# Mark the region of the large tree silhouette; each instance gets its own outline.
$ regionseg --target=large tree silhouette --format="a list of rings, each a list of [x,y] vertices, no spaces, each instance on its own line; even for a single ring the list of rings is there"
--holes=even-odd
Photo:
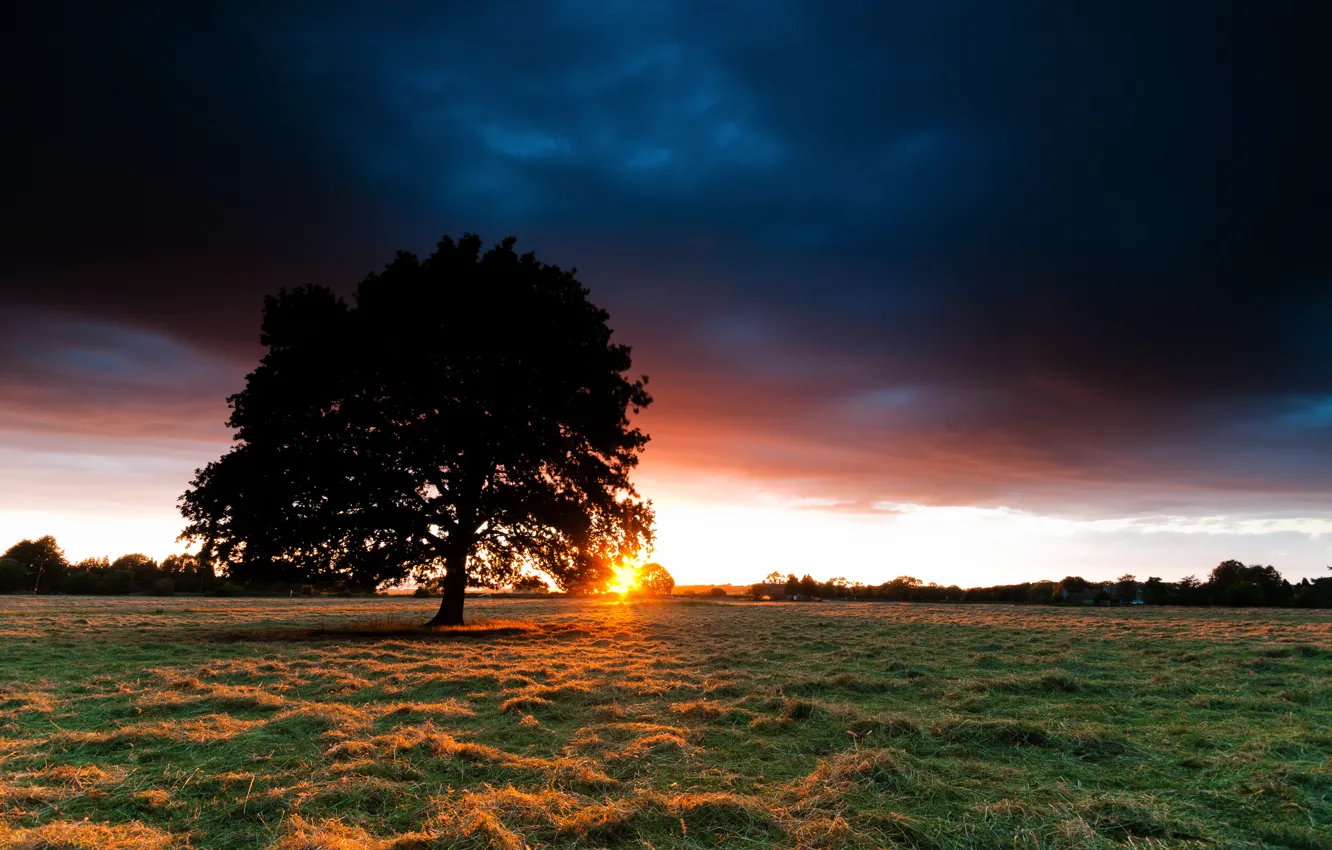
[[[629,380],[630,348],[612,342],[607,313],[590,302],[575,273],[514,253],[512,237],[483,254],[480,237],[469,234],[456,243],[446,236],[426,260],[402,251],[382,272],[365,278],[349,304],[324,287],[307,286],[266,298],[260,342],[269,350],[230,405],[237,447],[196,474],[180,505],[188,524],[181,538],[202,543],[201,558],[237,581],[324,581],[365,588],[444,572],[442,603],[431,625],[460,625],[466,586],[506,584],[532,563],[565,587],[598,582],[614,561],[639,553],[652,542],[652,507],[638,496],[629,477],[648,438],[627,419],[650,403],[645,377]]]

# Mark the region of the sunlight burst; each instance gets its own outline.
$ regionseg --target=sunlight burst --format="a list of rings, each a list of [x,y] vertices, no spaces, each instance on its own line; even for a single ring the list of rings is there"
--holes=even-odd
[[[614,567],[615,578],[607,587],[608,592],[620,594],[626,594],[635,589],[639,582],[638,567],[626,564]]]

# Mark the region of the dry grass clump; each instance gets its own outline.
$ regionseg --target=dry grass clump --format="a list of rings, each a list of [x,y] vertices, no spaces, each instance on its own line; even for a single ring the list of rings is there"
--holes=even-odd
[[[906,754],[895,750],[866,748],[843,752],[820,761],[817,768],[805,777],[791,784],[788,789],[801,800],[820,799],[845,793],[852,785],[862,785],[884,793],[900,793],[919,784],[913,771],[905,765]]]
[[[196,719],[181,721],[158,721],[127,725],[111,731],[62,731],[50,737],[51,743],[66,748],[85,746],[128,745],[158,741],[185,743],[200,745],[223,742],[262,725],[265,721],[237,719],[228,714],[208,714]]]
[[[682,736],[671,733],[656,733],[635,739],[622,749],[608,754],[607,758],[613,761],[627,761],[665,753],[677,753],[688,755],[695,751]]]
[[[499,706],[499,711],[503,713],[523,713],[552,706],[554,703],[548,699],[528,694],[507,698]]]
[[[441,839],[477,846],[520,850],[538,842],[564,846],[572,842],[620,845],[650,843],[650,839],[678,841],[687,837],[710,845],[739,835],[750,841],[774,839],[782,832],[771,812],[758,800],[728,793],[667,794],[656,792],[639,792],[628,796],[600,801],[556,791],[523,791],[510,787],[465,794],[459,802],[446,806],[442,819]]]
[[[285,821],[282,837],[276,844],[271,845],[270,850],[429,850],[436,846],[431,836],[424,832],[404,834],[389,838],[379,838],[362,828],[345,824],[335,818],[307,821],[299,815],[294,815]]]
[[[169,834],[140,823],[117,824],[95,823],[83,821],[55,821],[33,828],[10,827],[0,820],[0,850],[168,850],[182,845]]]
[[[15,687],[0,688],[0,718],[7,715],[15,716],[21,713],[35,713],[50,714],[56,710],[56,704],[54,696],[47,692]]]
[[[461,700],[452,698],[434,702],[397,702],[375,707],[375,712],[380,718],[393,717],[397,718],[425,716],[434,719],[446,719],[472,717],[476,715],[475,710]]]
[[[53,765],[30,771],[12,773],[10,781],[0,776],[0,810],[56,803],[123,780],[126,771],[119,768],[108,770],[95,765]]]
[[[134,792],[133,797],[134,801],[140,806],[147,809],[162,809],[171,805],[172,800],[171,795],[167,790],[157,788]]]

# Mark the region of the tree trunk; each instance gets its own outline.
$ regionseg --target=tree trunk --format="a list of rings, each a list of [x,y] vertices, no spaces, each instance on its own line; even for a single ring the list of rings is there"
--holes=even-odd
[[[443,592],[440,607],[437,613],[426,625],[430,627],[451,626],[459,626],[463,624],[463,613],[466,584],[466,564],[468,547],[456,545],[446,557],[446,572],[443,582]]]

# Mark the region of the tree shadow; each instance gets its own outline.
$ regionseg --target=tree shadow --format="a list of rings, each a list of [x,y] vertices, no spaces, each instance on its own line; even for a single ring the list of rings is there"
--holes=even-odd
[[[461,626],[429,627],[416,622],[388,621],[380,620],[331,626],[305,627],[277,627],[230,630],[209,635],[204,639],[223,643],[248,642],[289,642],[350,640],[355,641],[374,641],[391,639],[441,642],[490,639],[518,635],[539,630],[539,626],[531,621],[506,619],[491,619],[467,623]]]

